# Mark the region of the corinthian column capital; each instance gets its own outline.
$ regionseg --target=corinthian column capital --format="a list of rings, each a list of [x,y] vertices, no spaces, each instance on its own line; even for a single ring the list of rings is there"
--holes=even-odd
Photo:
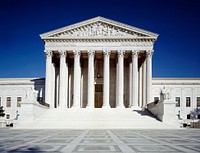
[[[74,57],[79,57],[80,55],[80,50],[73,50]]]
[[[154,51],[152,50],[147,50],[146,53],[147,57],[151,57],[153,55]]]
[[[139,54],[139,51],[137,50],[132,50],[132,57],[133,57],[137,58]]]
[[[110,52],[111,54],[110,50],[103,50],[103,53],[104,57],[110,57]]]
[[[45,54],[47,58],[53,57],[52,56],[52,51],[50,50],[45,50]]]
[[[94,57],[95,53],[95,51],[93,50],[88,50],[87,53],[88,53],[88,57]]]
[[[117,50],[118,57],[123,57],[125,53],[125,51],[123,50]]]
[[[60,57],[66,57],[66,51],[62,50],[59,50],[58,52]]]

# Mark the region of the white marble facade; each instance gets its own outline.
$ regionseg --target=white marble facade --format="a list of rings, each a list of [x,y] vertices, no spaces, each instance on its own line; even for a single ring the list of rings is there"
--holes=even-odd
[[[151,95],[152,81],[152,64],[153,46],[158,36],[157,34],[140,29],[101,17],[98,17],[75,24],[40,35],[45,44],[46,64],[45,102],[50,104],[50,107],[76,108],[115,107],[141,107],[153,100]],[[139,103],[139,98],[141,99],[141,103]]]
[[[158,36],[157,34],[101,17],[97,17],[92,19],[81,22],[39,35],[44,42],[46,61],[46,79],[29,78],[21,79],[0,79],[0,105],[4,106],[7,115],[12,119],[16,118],[18,112],[23,113],[18,104],[17,106],[17,97],[21,97],[21,102],[31,102],[43,104],[47,104],[52,108],[62,108],[66,109],[83,108],[118,108],[141,107],[145,107],[147,103],[152,102],[160,97],[161,90],[167,90],[172,101],[177,101],[177,97],[180,97],[180,105],[176,107],[176,112],[181,118],[185,119],[190,112],[196,108],[200,107],[197,102],[200,98],[200,79],[184,79],[178,78],[174,79],[164,78],[152,78],[152,61],[154,44]],[[11,97],[11,106],[7,107],[7,97]],[[185,106],[187,97],[190,97],[190,105]]]

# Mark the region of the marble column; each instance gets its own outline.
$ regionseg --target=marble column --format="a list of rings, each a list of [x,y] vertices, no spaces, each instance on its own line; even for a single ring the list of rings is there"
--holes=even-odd
[[[59,51],[60,59],[60,76],[59,91],[59,107],[65,108],[66,106],[66,68],[65,70],[66,62],[66,52],[64,51]]]
[[[69,76],[68,65],[68,61],[65,61],[65,107],[68,108],[68,95],[69,97],[68,90],[68,80]],[[67,58],[67,53],[66,56]]]
[[[110,92],[109,87],[110,89],[110,51],[106,50],[104,50],[103,53],[104,59],[103,76],[103,103],[102,107],[110,107],[109,100],[109,96]]]
[[[138,95],[139,107],[142,107],[142,67],[143,69],[142,65],[139,69],[139,72],[138,81],[139,79],[138,84],[139,86],[138,89],[139,87],[138,92],[139,90]]]
[[[119,83],[118,78],[118,59],[116,57],[116,108],[118,104],[118,97],[117,99],[118,91],[118,81]]]
[[[87,107],[94,108],[94,57],[95,51],[91,50],[89,51],[88,52],[88,94],[87,98],[88,102],[87,103]]]
[[[142,103],[142,107],[145,107],[146,105],[146,60],[145,60],[142,66],[143,67],[142,71],[143,70],[142,74],[142,78],[143,82],[142,80],[142,87],[143,85],[142,90],[142,99],[143,97],[142,101],[143,105]]]
[[[80,91],[81,75],[80,60],[80,52],[79,50],[75,50],[73,51],[74,55],[74,82],[73,97],[73,103],[72,107],[75,108],[80,108]]]
[[[152,59],[153,51],[150,50],[146,52],[147,57],[146,58],[146,98],[147,104],[153,101],[152,96]]]
[[[124,51],[122,50],[118,51],[117,50],[118,58],[118,86],[117,90],[118,90],[116,97],[118,104],[117,102],[116,107],[124,107]]]
[[[132,51],[132,106],[130,107],[138,107],[138,52],[136,51]]]
[[[52,64],[52,73],[51,71],[52,75],[51,77],[53,78],[51,79],[52,85],[51,89],[52,87],[52,101],[51,99],[52,108],[55,108],[55,99],[56,95],[55,97],[56,92],[56,88],[55,84],[56,86],[55,73],[55,63],[52,62],[51,66]]]
[[[45,49],[46,61],[46,72],[45,87],[45,102],[51,105],[49,106],[52,107],[53,107],[52,100],[52,96],[51,98],[52,92],[51,94],[52,89],[51,91],[52,85],[52,81],[51,81],[52,79],[51,74],[52,76],[51,72],[52,64],[52,51],[47,50],[47,52]]]
[[[132,57],[131,60],[129,64],[129,107],[131,107],[132,103]]]

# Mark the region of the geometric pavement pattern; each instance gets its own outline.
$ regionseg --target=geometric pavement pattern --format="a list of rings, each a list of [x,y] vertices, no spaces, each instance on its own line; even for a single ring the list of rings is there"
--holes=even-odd
[[[140,130],[136,129],[98,130],[59,130],[30,130],[22,129],[18,130],[16,129],[0,128],[0,152],[12,152],[17,153],[30,152],[34,153],[41,152],[46,152],[85,153],[123,153],[121,152],[128,153],[200,153],[200,129],[190,129],[168,130]]]

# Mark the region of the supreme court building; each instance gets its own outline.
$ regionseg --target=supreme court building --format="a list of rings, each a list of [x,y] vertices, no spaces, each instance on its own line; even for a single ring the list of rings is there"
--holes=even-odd
[[[40,35],[45,44],[46,66],[45,97],[45,102],[50,104],[50,107],[81,108],[89,107],[94,108],[109,107],[113,108],[124,107],[141,107],[146,105],[146,103],[153,101],[152,96],[152,63],[153,47],[158,35],[154,33],[101,17],[97,17],[92,19],[88,20],[59,29],[45,33]]]
[[[195,111],[200,109],[200,78],[152,78],[152,59],[154,51],[154,44],[157,39],[158,35],[154,33],[108,19],[101,17],[97,17],[39,35],[44,43],[44,52],[46,56],[46,78],[0,78],[0,104],[5,110],[4,123],[16,123],[17,127],[30,128],[34,127],[39,128],[72,128],[79,127],[88,129],[97,128],[131,128],[135,127],[140,128],[164,128],[169,127],[163,125],[157,120],[150,115],[141,115],[137,110],[147,109],[164,123],[165,122],[178,124],[180,121],[187,122]],[[196,118],[200,118],[200,113],[196,112]]]

